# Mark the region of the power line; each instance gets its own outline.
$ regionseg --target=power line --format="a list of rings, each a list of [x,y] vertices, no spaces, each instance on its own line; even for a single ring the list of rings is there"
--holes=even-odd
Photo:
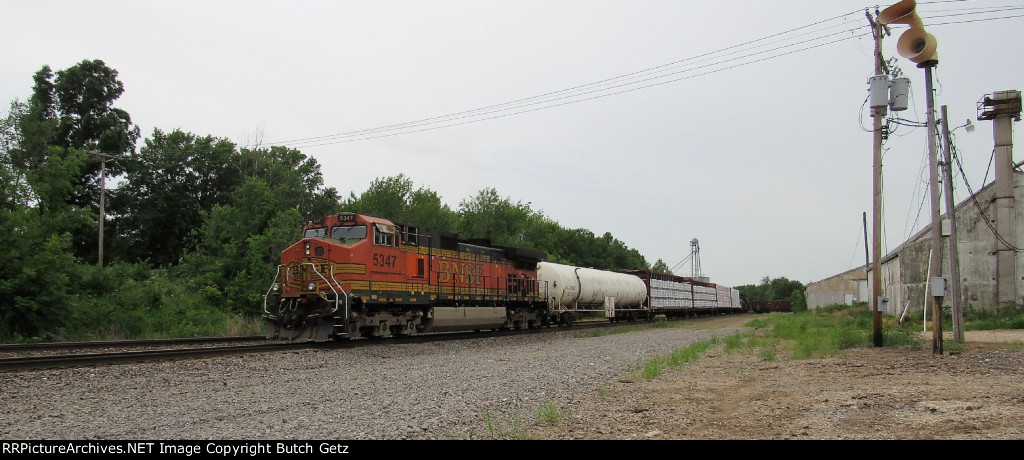
[[[842,24],[835,24],[821,28],[822,24],[849,16],[854,12],[699,55],[665,64],[561,90],[466,111],[408,122],[367,129],[314,137],[294,139],[272,144],[295,146],[303,144],[308,147],[385,137],[448,127],[498,118],[610,96],[666,84],[722,71],[858,37],[852,33],[867,27],[862,24],[852,27]],[[786,44],[778,45],[788,40],[801,38],[811,34],[819,34],[814,37]],[[824,43],[814,43],[840,34],[852,34]],[[798,34],[793,33],[817,26],[817,30]],[[805,47],[794,51],[785,49],[801,45]],[[839,32],[829,30],[844,27]]]
[[[996,239],[1015,252],[1024,252],[1022,249],[1017,247],[1009,242],[999,233],[985,213],[983,208],[977,196],[968,181],[961,162],[960,157],[955,147],[955,145],[951,144],[951,149],[958,168],[965,185],[969,193],[970,198],[976,207],[979,213],[979,220],[985,223]]]
[[[408,122],[367,129],[329,135],[283,141],[284,144],[321,141],[341,137],[348,137],[432,124],[474,116],[488,114],[572,97],[588,95],[600,91],[619,88],[633,84],[640,83],[691,70],[699,69],[723,63],[724,61],[714,62],[688,69],[669,71],[683,63],[700,63],[715,59],[713,56],[720,55],[727,56],[741,53],[735,49],[759,42],[766,42],[752,47],[755,49],[778,43],[783,40],[766,41],[795,31],[820,24],[831,20],[825,20],[812,24],[721,49],[665,64],[565,89],[466,111]],[[635,80],[631,83],[620,83],[629,80]],[[808,35],[805,33],[797,35],[798,37]],[[826,30],[837,26],[828,26]],[[805,40],[812,41],[817,39]],[[762,51],[755,54],[766,52]]]
[[[469,110],[407,122],[333,134],[287,140],[268,144],[297,148],[312,147],[368,140],[434,130],[501,118],[598,99],[651,88],[737,68],[870,35],[870,26],[857,21],[852,26],[846,19],[862,12],[858,10],[749,41],[668,63],[560,90]],[[951,10],[962,12],[939,16],[944,17],[988,14],[1024,10],[1024,6],[1010,6]],[[1024,17],[1024,12],[1016,15],[939,23],[935,26]]]

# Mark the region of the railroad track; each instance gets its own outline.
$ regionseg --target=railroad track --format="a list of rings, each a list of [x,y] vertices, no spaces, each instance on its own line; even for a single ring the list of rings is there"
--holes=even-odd
[[[208,337],[204,338],[179,338],[144,340],[85,341],[81,342],[56,342],[9,344],[0,344],[0,353],[13,352],[28,352],[45,350],[49,351],[60,350],[73,350],[93,348],[126,348],[173,345],[198,345],[214,343],[224,343],[248,341],[260,341],[265,340],[264,335],[254,336]]]
[[[127,351],[27,356],[0,359],[0,372],[5,371],[53,368],[79,367],[152,361],[199,358],[260,352],[281,351],[308,348],[320,345],[319,343],[303,342],[276,343],[190,348],[179,348]]]
[[[0,358],[0,372],[37,369],[80,367],[184,359],[201,359],[219,356],[316,348],[341,348],[387,344],[402,344],[419,343],[443,340],[459,340],[561,331],[577,331],[595,328],[607,328],[656,323],[660,320],[620,323],[597,321],[581,321],[570,327],[547,327],[515,330],[439,333],[380,339],[361,339],[339,342],[271,342],[261,336],[190,339],[173,339],[134,341],[69,342],[61,343],[0,345],[0,352],[50,351],[71,351],[64,353]],[[123,348],[183,345],[207,345],[213,343],[228,343],[254,340],[267,342],[255,344],[242,345],[182,347],[124,351]],[[90,353],[73,353],[80,349],[117,348],[122,350]]]

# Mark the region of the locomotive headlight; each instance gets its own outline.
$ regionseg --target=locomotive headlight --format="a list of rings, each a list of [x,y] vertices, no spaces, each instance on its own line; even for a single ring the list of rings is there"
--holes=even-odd
[[[316,286],[317,285],[313,282],[310,282],[307,287],[308,292],[309,291],[311,291],[315,290]]]
[[[274,283],[272,286],[272,290],[275,292],[280,292],[281,288],[280,283]]]
[[[306,242],[304,246],[305,251],[305,255],[308,256],[310,255],[310,243],[308,242]]]

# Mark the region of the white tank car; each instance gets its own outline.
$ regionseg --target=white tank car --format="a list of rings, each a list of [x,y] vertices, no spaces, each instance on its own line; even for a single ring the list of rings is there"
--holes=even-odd
[[[558,264],[547,262],[539,262],[537,271],[542,291],[546,282],[549,301],[553,309],[584,311],[605,311],[607,306],[606,299],[611,299],[615,309],[634,309],[642,306],[647,296],[647,288],[642,279],[634,275]]]

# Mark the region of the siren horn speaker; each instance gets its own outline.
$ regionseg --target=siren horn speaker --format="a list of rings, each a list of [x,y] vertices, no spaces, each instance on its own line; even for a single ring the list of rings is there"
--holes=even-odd
[[[919,67],[936,65],[938,61],[937,54],[937,42],[934,36],[925,31],[923,23],[915,11],[916,5],[916,0],[901,0],[901,1],[884,9],[878,16],[878,22],[884,25],[897,23],[910,25],[909,29],[900,36],[897,42],[897,52],[903,57],[917,63]]]
[[[919,64],[929,61],[937,60],[937,42],[934,36],[926,31],[922,28],[911,28],[900,36],[897,42],[897,51],[901,56]]]
[[[912,27],[923,27],[922,22],[915,12],[916,0],[901,0],[901,1],[883,10],[878,16],[878,20],[881,24],[886,25],[896,23],[908,24]]]

